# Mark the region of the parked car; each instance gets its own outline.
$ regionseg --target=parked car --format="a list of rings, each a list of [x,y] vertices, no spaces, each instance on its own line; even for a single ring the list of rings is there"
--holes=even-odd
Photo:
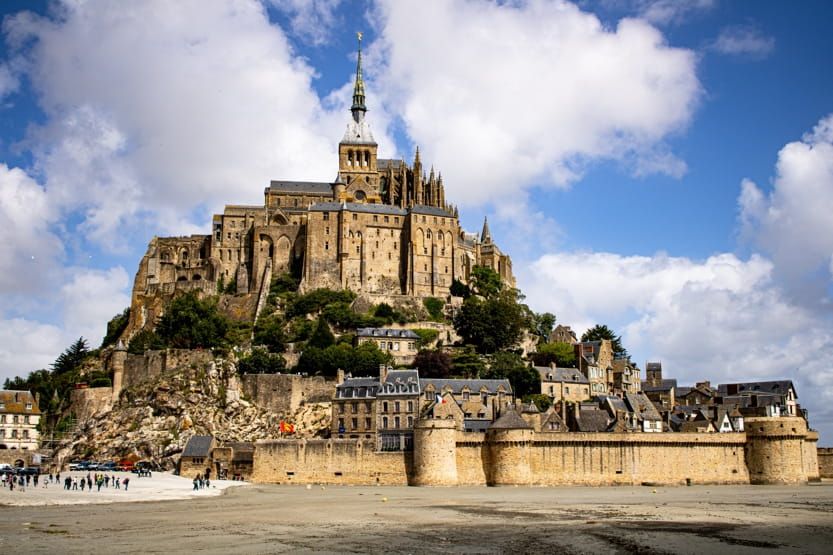
[[[128,472],[132,472],[134,469],[134,465],[133,461],[127,460],[122,460],[117,467],[118,470]]]
[[[118,470],[117,465],[114,461],[108,461],[99,465],[98,468],[99,471],[112,472]]]
[[[85,461],[74,461],[69,464],[69,471],[82,471],[87,470],[87,465],[89,464]]]
[[[17,475],[27,475],[34,476],[40,474],[40,467],[26,467],[24,468],[17,468]]]

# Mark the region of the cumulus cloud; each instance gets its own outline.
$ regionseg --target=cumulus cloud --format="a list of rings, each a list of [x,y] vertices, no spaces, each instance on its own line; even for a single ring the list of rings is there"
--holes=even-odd
[[[82,269],[73,272],[66,284],[62,286],[60,293],[65,307],[64,327],[75,335],[87,338],[92,346],[98,346],[106,331],[104,324],[130,304],[130,297],[127,292],[129,283],[128,272],[122,267],[118,266],[106,270]]]
[[[399,106],[408,135],[424,148],[425,158],[442,168],[450,198],[463,203],[483,202],[513,195],[532,184],[566,185],[581,176],[587,165],[602,159],[621,161],[634,173],[665,172],[678,176],[684,167],[663,144],[667,136],[686,128],[702,91],[696,75],[696,58],[693,52],[668,46],[661,32],[640,19],[622,19],[615,29],[608,29],[595,17],[566,2],[532,2],[499,4],[472,2],[447,3],[381,2],[383,21],[378,32],[388,68],[378,82],[389,104]],[[423,40],[425,28],[431,28],[431,41]]]
[[[769,55],[775,49],[775,39],[764,35],[758,28],[748,25],[736,25],[723,28],[716,39],[710,45],[711,49],[720,53],[735,56],[746,56],[760,59]]]
[[[222,204],[260,202],[264,186],[274,177],[330,180],[335,173],[335,147],[348,114],[326,111],[311,86],[314,70],[294,55],[283,32],[269,22],[262,4],[253,0],[230,2],[140,2],[129,6],[92,2],[65,2],[48,18],[25,13],[7,18],[3,28],[37,91],[48,122],[32,134],[37,165],[52,196],[71,210],[79,210],[90,237],[102,244],[126,223],[140,221],[169,234],[191,229],[190,215],[204,227],[207,210],[221,209]]]
[[[9,319],[0,319],[0,380],[27,375],[34,370],[47,368],[69,344],[65,335],[65,331],[56,325],[43,323],[23,318],[13,318]]]
[[[17,91],[19,87],[19,80],[15,74],[12,71],[8,64],[0,64],[0,102],[4,100],[9,95]]]
[[[337,21],[336,12],[342,0],[268,0],[272,5],[287,14],[290,19],[292,32],[303,40],[315,45],[320,45],[326,43]]]
[[[59,266],[63,252],[63,243],[51,228],[58,215],[48,200],[46,191],[23,170],[0,163],[0,227],[3,231],[3,239],[0,243],[0,298],[8,300],[11,295],[34,293],[42,289]]]
[[[767,193],[750,180],[744,180],[738,200],[741,230],[743,238],[770,255],[776,266],[777,277],[794,296],[809,306],[829,305],[828,285],[830,277],[827,271],[833,251],[833,220],[830,216],[833,211],[833,113],[820,120],[813,130],[800,140],[785,145],[778,154],[775,176],[771,190]]]

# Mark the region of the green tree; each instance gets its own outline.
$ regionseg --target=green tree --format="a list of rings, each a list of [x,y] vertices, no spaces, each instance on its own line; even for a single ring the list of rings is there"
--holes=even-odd
[[[469,287],[461,281],[456,278],[454,278],[450,287],[450,294],[453,296],[465,298],[469,297],[471,294]]]
[[[270,353],[280,353],[285,351],[286,347],[286,335],[284,331],[285,322],[277,313],[258,319],[254,328],[253,345],[258,345],[266,347]]]
[[[60,375],[77,369],[89,353],[87,342],[82,336],[61,354],[52,365],[52,370],[54,374]]]
[[[532,394],[540,392],[540,376],[537,371],[526,365],[521,357],[515,353],[507,352],[496,353],[492,358],[491,365],[482,375],[489,379],[508,379],[512,386],[515,397],[522,398],[526,395]]]
[[[472,269],[469,288],[476,294],[488,299],[497,297],[503,290],[503,284],[498,273],[486,266],[476,266]]]
[[[472,379],[480,376],[486,367],[480,356],[469,346],[456,350],[452,357],[452,367],[451,369],[452,377]]]
[[[532,355],[534,363],[539,366],[547,366],[553,363],[558,367],[565,368],[571,368],[575,366],[576,360],[574,347],[571,344],[562,342],[552,342],[538,346],[537,352]]]
[[[418,352],[412,365],[419,370],[419,374],[421,378],[440,378],[444,379],[450,377],[452,368],[452,358],[446,353],[439,350],[435,350],[423,349]]]
[[[356,294],[348,290],[341,290],[337,291],[323,288],[314,290],[304,295],[299,296],[292,301],[287,308],[286,313],[288,318],[316,313],[320,311],[328,305],[335,303],[344,303],[349,306],[355,298]]]
[[[541,343],[548,343],[550,335],[552,332],[557,318],[551,313],[545,312],[538,314],[533,314],[531,319],[532,321],[532,332],[539,337]]]
[[[519,341],[528,324],[528,311],[526,307],[518,302],[518,292],[510,289],[502,292],[495,297],[485,299],[475,296],[470,297],[464,301],[462,306],[455,316],[454,325],[457,332],[463,339],[465,343],[473,345],[479,353],[492,353],[510,348]]]
[[[440,322],[444,320],[443,309],[445,303],[440,299],[433,297],[428,297],[423,299],[423,303],[432,320]]]
[[[335,344],[335,338],[327,322],[323,316],[319,316],[317,325],[308,343],[308,347],[323,349]]]
[[[611,342],[614,357],[619,358],[628,358],[628,352],[623,346],[621,342],[621,336],[617,336],[608,326],[598,324],[595,326],[585,331],[581,338],[581,342],[598,341],[605,339],[610,340]]]
[[[271,353],[264,349],[254,348],[249,356],[240,359],[238,363],[238,369],[241,374],[275,374],[283,372],[285,368],[285,362],[282,356],[278,354]]]
[[[425,329],[421,328],[411,330],[419,336],[418,345],[421,348],[427,347],[436,341],[439,335],[439,331],[434,329]]]
[[[170,347],[189,349],[218,347],[226,344],[226,335],[229,329],[229,324],[225,317],[217,310],[216,299],[200,300],[194,292],[190,292],[174,299],[170,304],[167,311],[161,318],[156,331],[160,338]]]
[[[126,307],[123,312],[113,317],[107,324],[107,331],[101,345],[102,348],[115,344],[128,325],[130,313],[130,308]]]
[[[128,344],[128,352],[132,354],[142,354],[147,350],[157,350],[164,349],[166,346],[164,341],[152,330],[143,330],[133,335]]]

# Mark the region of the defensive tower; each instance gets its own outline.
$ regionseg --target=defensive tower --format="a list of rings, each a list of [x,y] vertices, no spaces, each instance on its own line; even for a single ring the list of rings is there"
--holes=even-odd
[[[458,479],[457,475],[456,446],[457,425],[454,419],[425,418],[417,420],[414,426],[414,468],[410,485],[419,486],[448,486],[457,485]]]

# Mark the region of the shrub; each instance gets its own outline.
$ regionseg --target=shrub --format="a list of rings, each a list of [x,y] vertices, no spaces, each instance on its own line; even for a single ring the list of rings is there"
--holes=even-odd
[[[445,303],[440,299],[433,297],[428,297],[423,300],[423,304],[431,317],[434,321],[444,321],[443,310]]]

